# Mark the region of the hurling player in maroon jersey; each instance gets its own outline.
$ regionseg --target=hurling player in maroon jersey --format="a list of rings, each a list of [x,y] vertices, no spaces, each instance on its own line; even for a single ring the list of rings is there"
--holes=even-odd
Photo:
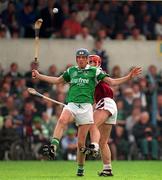
[[[108,83],[104,82],[105,81],[100,81],[96,86],[94,96],[95,101],[96,105],[95,104],[94,119],[95,123],[98,128],[100,132],[100,138],[99,143],[103,164],[103,168],[102,172],[99,173],[99,176],[113,176],[112,170],[111,159],[111,153],[108,144],[108,142],[113,124],[116,124],[117,114],[117,109],[115,101],[113,99],[113,92]],[[121,78],[115,79],[109,78],[110,85],[118,85],[123,83],[139,75],[141,73],[135,71],[142,71],[141,70],[141,68],[136,68],[136,70],[135,69],[130,71],[128,75]],[[95,66],[100,68],[101,62],[101,58],[97,55],[90,55],[89,58],[89,63],[91,66]],[[95,128],[94,130],[93,127],[90,130],[91,142],[93,142]]]

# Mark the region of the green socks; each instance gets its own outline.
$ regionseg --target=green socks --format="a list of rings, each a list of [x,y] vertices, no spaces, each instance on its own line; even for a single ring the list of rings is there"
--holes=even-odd
[[[82,165],[78,165],[77,176],[84,176],[84,166]]]
[[[51,143],[53,145],[54,145],[56,149],[55,149],[56,151],[59,145],[59,142],[60,140],[56,138],[52,138]]]

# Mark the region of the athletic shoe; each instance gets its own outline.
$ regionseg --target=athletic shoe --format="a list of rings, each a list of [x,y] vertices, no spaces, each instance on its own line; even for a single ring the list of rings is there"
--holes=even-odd
[[[51,145],[53,144],[49,145],[44,145],[43,148],[43,155],[45,156],[50,160],[54,160],[56,157],[56,152],[55,148],[56,150],[55,145]]]
[[[86,155],[89,155],[95,158],[99,156],[99,151],[96,151],[95,149],[95,145],[94,144],[90,144],[89,147],[83,147],[80,149],[80,153],[81,152]]]
[[[104,176],[105,177],[109,176],[113,176],[112,169],[105,169],[101,172],[97,174],[100,176]]]
[[[78,167],[77,174],[75,175],[80,176],[84,176],[84,169],[79,169]]]
[[[95,148],[95,145],[94,144],[90,144],[89,147],[90,151],[90,155],[95,158],[99,156],[99,149],[98,152]]]
[[[81,152],[86,155],[89,155],[91,153],[91,149],[88,147],[82,147],[81,149],[80,147],[80,152]]]

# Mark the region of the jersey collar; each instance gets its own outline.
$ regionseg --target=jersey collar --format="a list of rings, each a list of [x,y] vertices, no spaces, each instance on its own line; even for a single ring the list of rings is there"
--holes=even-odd
[[[89,69],[90,67],[90,65],[88,63],[84,69]],[[79,69],[82,70],[77,66],[76,66],[78,70]]]

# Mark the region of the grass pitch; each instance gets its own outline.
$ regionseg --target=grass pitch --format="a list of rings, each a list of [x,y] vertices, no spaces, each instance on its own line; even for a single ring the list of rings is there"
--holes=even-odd
[[[10,161],[6,162],[4,161],[0,161],[0,180],[74,180],[78,179],[87,180],[97,180],[106,178],[114,180],[162,180],[162,161],[119,161],[113,162],[113,168],[114,176],[112,177],[98,177],[96,173],[102,169],[102,165],[101,161],[88,161],[86,162],[85,171],[85,176],[83,177],[78,177],[74,174],[76,174],[77,165],[76,162],[54,161],[46,161],[42,162],[38,161]]]

